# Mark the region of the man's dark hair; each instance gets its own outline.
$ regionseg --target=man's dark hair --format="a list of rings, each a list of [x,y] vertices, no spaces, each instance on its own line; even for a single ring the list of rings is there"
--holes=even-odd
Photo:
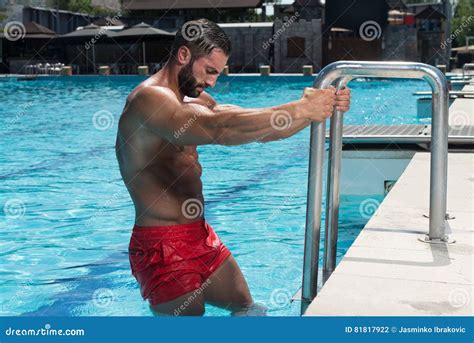
[[[180,47],[185,46],[189,48],[192,54],[193,61],[194,59],[210,54],[214,48],[222,50],[226,56],[229,56],[231,52],[231,44],[229,38],[221,28],[215,23],[207,19],[199,19],[186,22],[182,26],[177,32],[170,51],[170,60],[172,61],[176,59]]]

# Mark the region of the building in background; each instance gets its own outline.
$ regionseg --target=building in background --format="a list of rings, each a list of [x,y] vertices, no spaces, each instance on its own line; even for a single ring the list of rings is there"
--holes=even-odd
[[[324,64],[343,59],[352,60],[389,60],[416,61],[435,65],[442,64],[449,65],[451,43],[448,39],[451,33],[451,25],[452,11],[450,1],[446,0],[430,3],[414,3],[406,4],[401,0],[374,1],[370,0],[333,0],[326,3],[326,20],[324,24],[324,42],[323,46]]]
[[[157,0],[153,1],[139,0],[123,0],[122,7],[123,14],[131,25],[143,21],[153,26],[164,29],[175,30],[187,21],[199,18],[207,18],[215,22],[230,23],[238,23],[260,21],[265,17],[265,6],[263,6],[263,0],[241,0],[237,1],[231,0]]]
[[[273,73],[300,72],[303,65],[312,65],[316,72],[329,63],[340,60],[389,60],[418,61],[434,65],[441,64],[449,65],[451,21],[451,3],[446,0],[430,3],[406,3],[401,0],[328,0],[324,3],[319,0],[296,0],[289,4],[274,3],[273,16],[267,16],[267,7],[272,3],[261,0],[122,0],[92,0],[93,9],[105,10],[115,14],[120,21],[120,26],[126,29],[143,22],[157,29],[173,33],[187,21],[204,17],[218,23],[231,39],[233,51],[229,61],[230,72],[258,72],[261,65],[270,65]],[[3,22],[14,20],[25,23],[34,22],[62,35],[93,23],[104,27],[104,17],[90,13],[79,13],[46,7],[49,1],[26,1],[0,0],[0,16],[3,12]],[[141,42],[123,42],[115,49],[110,48],[117,43],[110,37],[108,49],[97,52],[100,63],[124,63],[123,70],[136,70],[136,66],[129,66],[144,59],[145,53],[141,52]],[[156,63],[161,65],[167,52],[162,50],[170,43],[163,44],[161,37],[153,37],[147,40],[146,61],[153,61],[153,56],[160,56]],[[86,67],[79,70],[96,70]],[[56,56],[59,60],[65,56]]]
[[[219,23],[219,25],[224,31],[231,41],[232,47],[232,52],[228,62],[230,72],[245,72],[249,73],[254,72],[258,72],[259,65],[272,65],[273,61],[273,51],[265,43],[272,37],[274,30],[274,22],[258,22],[256,23]]]
[[[296,0],[290,5],[282,5],[280,4],[274,5],[274,18],[286,21],[297,13],[299,14],[299,18],[309,21],[313,19],[324,19],[324,4],[322,4],[320,0]]]
[[[50,6],[54,1],[42,0],[0,0],[0,28],[4,27],[8,22],[17,21],[24,23],[35,22],[59,34],[64,34],[73,31],[78,27],[87,25],[99,17],[88,13],[82,13],[60,9]],[[92,8],[99,10],[107,11],[111,13],[120,13],[121,9],[120,0],[91,0]]]
[[[124,14],[123,20],[130,24],[143,21],[158,28],[173,31],[189,20],[205,17],[219,24],[230,38],[232,43],[232,54],[229,60],[229,67],[231,72],[258,72],[260,65],[270,65],[273,72],[300,72],[302,64],[311,64],[319,71],[322,62],[321,43],[321,20],[324,11],[324,7],[319,0],[297,0],[292,5],[276,6],[274,11],[283,11],[284,16],[275,15],[275,21],[270,21],[266,14],[266,7],[262,0],[246,0],[240,1],[222,0],[218,1],[198,0],[179,1],[169,0],[154,1],[124,0],[122,9]]]
[[[36,22],[41,25],[42,25],[59,34],[65,34],[75,30],[77,27],[89,25],[94,19],[94,17],[85,13],[80,13],[44,7],[25,6],[22,10],[22,22],[24,23],[32,21]]]
[[[258,72],[260,65],[270,65],[272,72],[279,73],[300,73],[303,65],[312,65],[317,72],[321,68],[322,62],[321,18],[308,20],[299,18],[300,12],[294,12],[286,12],[288,15],[273,22],[241,23],[219,23],[231,40],[232,44],[232,54],[228,63],[231,72]]]
[[[406,5],[414,15],[415,19],[415,26],[417,31],[418,53],[418,60],[422,62],[434,65],[441,64],[449,65],[449,59],[451,52],[451,41],[447,39],[451,36],[452,9],[449,1],[443,1],[439,3],[423,4],[423,3]]]
[[[80,13],[56,8],[50,4],[54,1],[42,0],[0,0],[0,27],[4,27],[8,22],[17,21],[24,23],[33,21],[54,31],[59,34],[63,34],[72,31],[78,26],[87,25],[95,17],[89,13]],[[105,11],[106,10],[111,12],[120,11],[120,0],[91,0],[92,8]]]

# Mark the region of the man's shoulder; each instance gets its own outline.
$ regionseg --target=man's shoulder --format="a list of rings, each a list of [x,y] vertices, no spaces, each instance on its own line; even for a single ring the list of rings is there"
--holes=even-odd
[[[174,92],[169,88],[164,86],[152,85],[148,85],[144,86],[140,86],[135,89],[128,97],[128,101],[133,102],[152,102],[165,100],[170,101],[174,100],[177,101],[177,98]]]
[[[162,115],[168,113],[173,113],[176,106],[179,106],[179,102],[174,92],[169,88],[161,86],[154,86],[148,85],[147,86],[137,87],[127,98],[126,112],[133,115],[134,117],[144,115],[148,118],[150,114],[155,114],[159,112]]]

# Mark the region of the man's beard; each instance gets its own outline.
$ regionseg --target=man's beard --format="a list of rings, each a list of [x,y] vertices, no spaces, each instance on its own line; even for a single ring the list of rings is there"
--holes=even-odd
[[[197,91],[196,87],[202,87],[204,90],[204,86],[199,84],[196,79],[193,75],[192,70],[193,61],[192,61],[182,68],[178,74],[178,82],[179,88],[182,94],[186,96],[195,98],[199,97],[201,92]]]

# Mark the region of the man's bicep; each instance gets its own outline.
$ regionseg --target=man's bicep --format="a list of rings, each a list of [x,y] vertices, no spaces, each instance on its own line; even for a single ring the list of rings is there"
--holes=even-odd
[[[158,135],[163,138],[171,142],[181,145],[193,145],[212,144],[214,133],[205,123],[207,123],[206,118],[213,115],[213,112],[204,106],[193,103],[187,103],[183,104],[178,102],[171,102],[161,106],[160,109],[153,114],[148,127]]]

